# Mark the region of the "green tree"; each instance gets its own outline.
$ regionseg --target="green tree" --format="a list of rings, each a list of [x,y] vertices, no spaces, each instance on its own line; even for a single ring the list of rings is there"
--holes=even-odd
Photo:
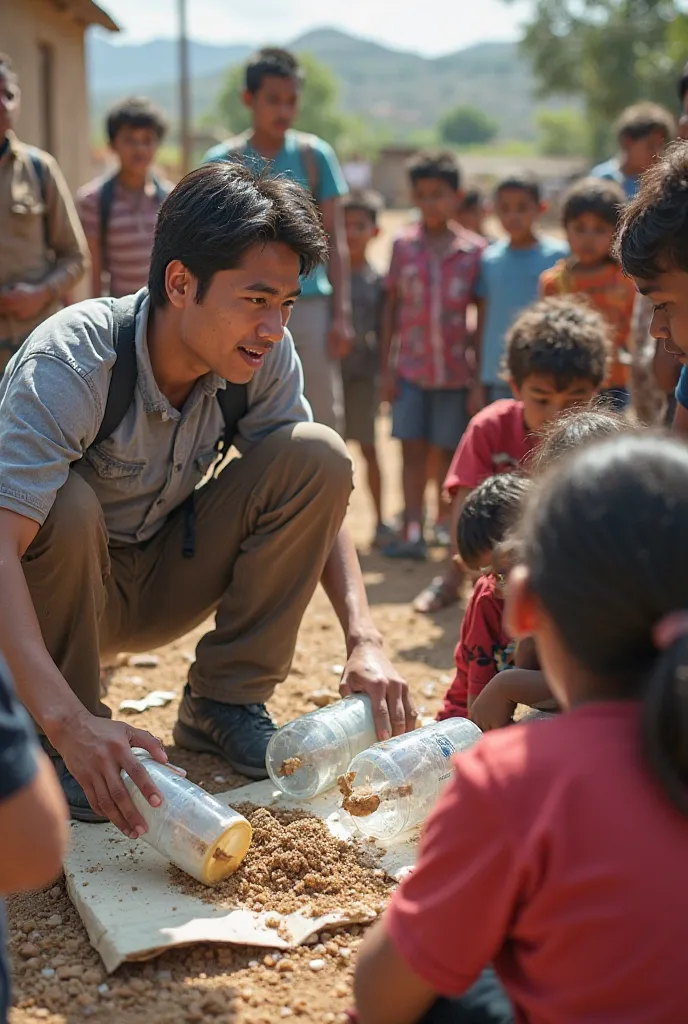
[[[590,145],[589,132],[585,119],[580,111],[572,108],[565,108],[557,110],[543,109],[537,112],[538,137],[537,144],[539,152],[546,156],[578,156],[588,152]]]
[[[488,115],[478,108],[465,106],[459,106],[446,112],[439,121],[439,132],[441,137],[445,142],[456,145],[466,145],[483,144],[489,142],[496,136],[498,129],[497,123]]]
[[[341,138],[348,134],[356,134],[358,129],[341,109],[339,103],[339,90],[337,81],[328,67],[308,53],[298,55],[305,72],[305,78],[298,120],[295,127],[303,131],[315,134],[336,146]],[[250,113],[241,100],[244,87],[244,67],[239,65],[230,69],[218,102],[218,114],[221,120],[236,135],[250,126]]]
[[[593,155],[598,155],[613,142],[611,124],[623,108],[639,100],[653,100],[669,106],[675,106],[675,80],[686,55],[679,43],[688,33],[688,15],[682,12],[683,0],[536,0],[533,17],[526,29],[522,46],[532,62],[542,96],[555,94],[581,97],[585,105]]]

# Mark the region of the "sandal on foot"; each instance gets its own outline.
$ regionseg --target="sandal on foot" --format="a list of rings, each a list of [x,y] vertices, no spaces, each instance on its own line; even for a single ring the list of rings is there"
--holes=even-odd
[[[442,577],[435,577],[432,581],[417,597],[413,603],[413,610],[423,614],[432,614],[452,606],[459,601],[458,587],[446,583]]]

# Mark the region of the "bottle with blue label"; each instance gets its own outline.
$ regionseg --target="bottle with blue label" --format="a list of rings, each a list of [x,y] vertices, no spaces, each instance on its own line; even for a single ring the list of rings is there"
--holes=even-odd
[[[360,831],[368,837],[389,840],[423,822],[432,808],[443,786],[452,774],[451,758],[474,744],[483,733],[471,720],[458,717],[435,723],[375,745],[358,754],[352,761],[346,774],[339,778],[338,783],[343,798],[342,807],[351,817]]]

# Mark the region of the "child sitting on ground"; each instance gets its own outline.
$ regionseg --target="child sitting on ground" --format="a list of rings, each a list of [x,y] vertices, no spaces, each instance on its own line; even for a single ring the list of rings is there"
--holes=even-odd
[[[394,894],[382,921],[368,933],[356,964],[355,995],[361,1024],[461,1024],[478,1019],[508,1024],[546,1020],[558,1024],[618,1021],[627,1024],[673,1024],[685,1018],[688,986],[682,952],[688,942],[685,871],[688,842],[688,611],[688,451],[683,443],[638,432],[589,445],[539,480],[529,498],[517,539],[520,563],[510,574],[506,621],[513,636],[533,636],[555,698],[568,712],[548,721],[498,730],[455,758],[455,773],[428,821],[417,866]]]
[[[532,642],[527,639],[516,645],[512,671],[503,673],[500,665],[470,703],[470,718],[484,731],[505,726],[512,721],[515,709],[519,704],[550,711],[557,710]],[[627,421],[613,411],[600,408],[573,410],[561,416],[547,427],[537,448],[525,467],[530,474],[540,475],[565,456],[587,444],[631,429]],[[459,527],[474,497],[483,488],[484,483],[472,493],[467,500],[459,520]],[[513,545],[507,543],[502,559],[507,562],[507,556],[514,557]],[[500,641],[507,638],[501,618],[499,624]]]
[[[554,267],[543,272],[540,278],[540,291],[544,297],[568,294],[583,295],[606,319],[612,331],[613,357],[605,387],[610,398],[618,408],[624,408],[629,398],[628,388],[632,355],[633,316],[636,292],[632,282],[624,274],[613,253],[614,239],[625,197],[621,187],[613,181],[586,178],[572,186],[564,199],[562,217],[572,255],[556,263]]]
[[[475,586],[463,618],[459,642],[455,651],[455,677],[445,696],[443,706],[437,716],[438,721],[453,717],[469,717],[475,699],[497,673],[513,664],[515,645],[505,633],[503,622],[504,604],[502,566],[496,563],[497,549],[518,517],[523,499],[529,489],[529,480],[523,475],[508,473],[486,478],[467,498],[459,519],[457,531],[457,550],[465,569],[482,573]]]
[[[453,221],[461,195],[459,167],[452,152],[420,153],[411,162],[408,170],[414,205],[420,210],[421,220],[395,240],[388,279],[381,347],[384,399],[392,403],[392,433],[402,444],[404,512],[403,534],[385,549],[386,556],[422,560],[428,554],[423,534],[423,504],[430,460],[436,461],[441,480],[469,420],[469,394],[473,383],[472,342],[467,329],[467,311],[474,294],[484,240]]]
[[[358,443],[367,468],[367,481],[376,516],[376,528],[373,545],[379,548],[393,539],[393,531],[384,524],[382,509],[382,480],[375,440],[375,424],[379,402],[379,343],[382,309],[384,298],[383,279],[368,262],[367,251],[370,244],[379,233],[377,219],[382,207],[382,200],[378,193],[369,190],[349,194],[344,203],[345,226],[351,265],[351,292],[354,338],[353,350],[341,362],[343,386],[346,438]]]
[[[506,369],[514,398],[495,401],[473,417],[457,449],[444,482],[444,490],[452,505],[452,536],[456,536],[456,525],[466,496],[486,478],[496,473],[512,471],[524,463],[538,442],[538,435],[546,424],[571,407],[587,404],[597,393],[606,375],[608,351],[608,328],[598,313],[568,298],[542,300],[528,308],[518,317],[507,336]],[[432,587],[445,604],[455,599],[462,577],[452,562],[448,564],[444,576],[433,581]]]

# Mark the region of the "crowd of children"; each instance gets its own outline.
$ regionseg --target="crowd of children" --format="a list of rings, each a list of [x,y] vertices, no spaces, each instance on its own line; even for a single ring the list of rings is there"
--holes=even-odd
[[[656,354],[657,380],[668,395],[678,380],[675,431],[688,437],[688,147],[679,143],[660,154],[676,131],[670,114],[651,103],[625,110],[617,126],[621,154],[571,186],[561,201],[561,238],[540,230],[547,209],[538,180],[522,172],[498,181],[490,203],[502,237],[487,237],[485,199],[477,189],[466,190],[453,152],[419,152],[407,168],[417,218],[395,240],[387,273],[372,265],[369,248],[378,234],[382,199],[370,189],[349,194],[334,153],[323,140],[293,131],[303,75],[293,54],[270,47],[247,64],[245,98],[253,129],[206,154],[207,161],[235,160],[293,175],[315,195],[330,243],[330,263],[308,278],[291,324],[315,418],[339,428],[360,447],[376,524],[371,542],[389,558],[425,559],[427,484],[438,485],[436,539],[450,548],[443,573],[418,598],[416,609],[430,613],[457,602],[462,583],[473,583],[456,645],[454,677],[437,718],[469,717],[490,735],[457,760],[455,775],[427,825],[417,871],[397,891],[384,921],[366,938],[355,976],[360,1024],[440,1024],[607,1021],[671,1024],[684,1018],[687,998],[680,954],[688,934],[683,866],[688,845],[688,572],[680,568],[688,514],[688,456],[682,443],[643,431],[628,415],[634,362],[645,345],[643,313],[652,304],[652,333],[674,362]],[[158,210],[172,186],[151,170],[167,124],[149,102],[131,99],[111,111],[106,125],[117,171],[80,189],[76,204],[92,256],[92,294],[126,295],[145,285]],[[0,893],[49,879],[64,843],[64,806],[0,665],[0,818],[16,844],[21,871],[0,876]],[[387,520],[376,424],[380,401],[390,404],[393,436],[401,444],[403,513],[397,530]],[[44,861],[31,864],[26,814],[46,830]],[[552,714],[550,725],[510,728],[519,704]],[[0,158],[30,161],[7,130]],[[6,996],[0,917],[0,1020],[4,1020]],[[14,90],[12,66],[0,58],[0,89]],[[685,109],[688,86],[685,76],[678,91]],[[66,298],[71,276],[52,296]],[[24,825],[12,828],[19,807]]]

